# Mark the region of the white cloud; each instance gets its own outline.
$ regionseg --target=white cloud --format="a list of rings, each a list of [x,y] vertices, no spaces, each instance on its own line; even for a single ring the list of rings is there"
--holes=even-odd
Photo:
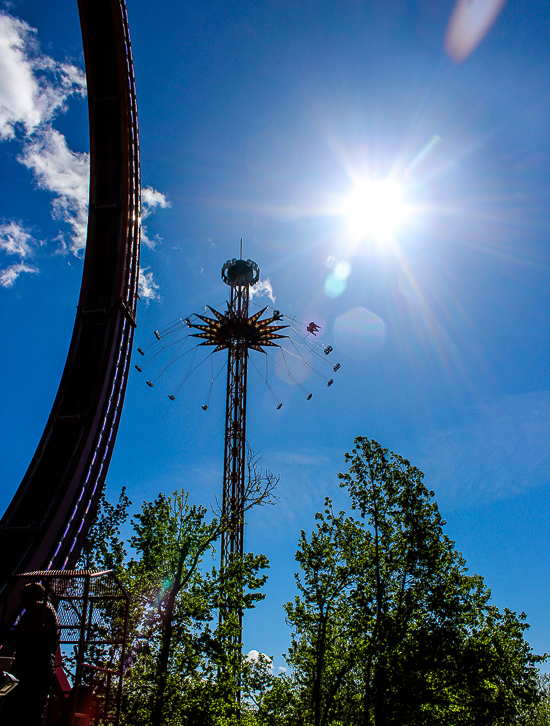
[[[254,649],[252,649],[247,653],[246,658],[249,661],[261,667],[263,666],[266,671],[271,671],[273,666],[272,658]]]
[[[142,188],[142,220],[143,220],[150,216],[157,208],[164,209],[171,207],[171,203],[164,194],[149,186]]]
[[[52,204],[54,218],[66,222],[72,229],[68,244],[64,243],[74,255],[79,256],[86,246],[87,228],[89,181],[89,154],[73,152],[67,145],[65,137],[49,125],[41,131],[26,144],[19,160],[32,171],[40,188],[57,195]],[[142,219],[147,218],[158,208],[163,209],[171,206],[165,195],[151,187],[145,187],[142,191]],[[148,237],[146,225],[142,225],[141,240],[149,249],[154,249],[162,239],[157,233],[152,239]]]
[[[11,288],[21,273],[26,273],[36,274],[40,271],[35,267],[21,261],[32,257],[37,243],[30,233],[25,230],[21,225],[11,221],[12,222],[0,224],[0,251],[7,255],[19,257],[20,263],[13,264],[0,270],[0,287]]]
[[[0,287],[11,288],[21,273],[27,273],[38,274],[39,272],[38,268],[22,263],[18,263],[0,270]]]
[[[260,296],[259,297],[267,295],[274,304],[276,299],[273,293],[272,284],[271,286],[270,277],[265,280],[259,280],[255,285],[251,286],[250,291],[250,299],[252,299],[256,296]]]
[[[77,255],[85,247],[89,177],[89,155],[73,153],[68,147],[64,136],[51,127],[51,123],[55,115],[65,110],[65,102],[72,95],[85,96],[86,84],[84,73],[74,65],[58,62],[41,52],[36,37],[36,31],[26,23],[4,12],[0,12],[0,140],[15,139],[20,131],[24,148],[17,159],[32,171],[39,187],[56,195],[52,205],[54,218],[68,223],[72,229],[67,247]],[[25,256],[31,253],[27,247]],[[11,253],[4,246],[5,253]]]
[[[80,255],[86,244],[88,199],[89,185],[89,155],[85,153],[76,153],[70,150],[63,135],[51,127],[47,127],[26,144],[19,160],[32,171],[39,187],[58,196],[52,202],[54,218],[66,222],[72,229],[68,245],[71,252],[76,255]]]
[[[36,95],[37,85],[34,79],[32,66],[27,60],[25,52],[26,39],[32,31],[28,25],[2,12],[0,16],[0,139],[11,138],[15,135],[15,125],[22,122],[28,131],[40,122],[40,114],[35,108],[34,100]]]
[[[164,194],[149,186],[142,188],[141,196],[142,222],[155,212],[157,208],[164,209],[171,207],[171,203]],[[157,234],[152,240],[148,235],[147,227],[142,224],[141,231],[141,241],[150,249],[155,249],[158,243],[162,242],[162,238]]]
[[[153,271],[146,271],[150,268],[140,268],[139,275],[139,294],[142,300],[148,303],[154,300],[160,299],[160,295],[158,294],[159,286],[153,279]]]
[[[85,95],[86,84],[83,72],[74,65],[59,63],[41,53],[36,40],[36,31],[26,23],[4,12],[0,12],[0,140],[15,138],[17,128],[21,128],[24,134],[29,136],[40,126],[50,121],[56,113],[64,109],[65,99],[74,94]]]
[[[21,259],[32,256],[36,241],[25,229],[15,222],[12,221],[8,223],[0,224],[0,250],[8,255],[16,255]]]
[[[462,506],[519,495],[528,489],[539,486],[548,486],[550,479],[550,390],[530,393],[503,396],[488,400],[484,406],[474,409],[468,422],[456,429],[437,431],[423,441],[421,457],[418,466],[426,473],[426,486],[435,490],[438,501],[448,506]]]
[[[146,226],[142,224],[141,229],[141,242],[147,246],[148,248],[152,250],[156,249],[158,243],[162,243],[162,239],[157,233],[152,239],[148,237],[148,231]]]
[[[81,258],[86,243],[88,214],[89,176],[89,154],[75,152],[70,149],[64,136],[51,125],[55,116],[66,109],[65,103],[71,95],[86,95],[86,80],[82,70],[71,64],[58,62],[41,52],[37,39],[36,30],[23,21],[0,11],[0,140],[16,140],[23,145],[17,160],[31,170],[38,188],[54,195],[52,206],[52,217],[69,225],[70,231],[60,233],[56,239],[61,242],[62,248]],[[0,227],[0,251],[7,255],[17,255],[22,260],[31,258],[35,254],[36,244],[32,237],[17,223],[10,222]],[[165,195],[149,186],[142,189],[142,220],[158,209],[165,209],[171,206]],[[3,287],[11,287],[22,272],[37,273],[39,268],[19,263],[1,271]],[[145,301],[159,299],[158,285],[154,282],[152,272],[141,271],[140,294]],[[146,227],[142,227],[142,242],[152,250],[162,239],[157,235],[149,239]]]

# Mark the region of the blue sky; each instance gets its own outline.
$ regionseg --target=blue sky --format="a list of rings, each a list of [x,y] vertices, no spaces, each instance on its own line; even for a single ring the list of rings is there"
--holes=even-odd
[[[244,254],[259,263],[262,280],[282,313],[322,325],[320,335],[342,366],[329,390],[313,376],[305,382],[312,399],[271,371],[268,381],[284,405],[279,411],[259,375],[249,376],[248,438],[265,466],[281,476],[278,505],[250,514],[245,544],[272,560],[266,599],[245,623],[245,648],[273,654],[278,668],[290,640],[281,604],[294,596],[294,554],[300,529],[309,530],[326,494],[345,504],[336,480],[356,434],[374,438],[422,468],[448,523],[447,530],[473,571],[483,575],[497,605],[528,613],[529,638],[536,652],[550,651],[549,552],[550,392],[548,387],[550,227],[550,8],[543,1],[504,4],[473,0],[479,11],[494,7],[497,19],[468,56],[469,36],[450,22],[454,2],[392,0],[388,2],[166,2],[154,12],[149,3],[131,0],[128,7],[138,95],[146,231],[142,252],[142,295],[135,346],[148,345],[153,330],[227,298],[219,270],[244,241]],[[81,277],[86,224],[88,131],[82,49],[76,3],[4,2],[0,23],[0,272],[2,471],[1,509],[6,506],[27,468],[49,413],[67,354]],[[112,497],[125,484],[135,505],[183,485],[195,500],[209,505],[221,491],[224,412],[223,375],[214,386],[208,412],[200,408],[209,389],[210,371],[199,372],[173,403],[160,383],[151,390],[133,369],[107,483]],[[357,189],[376,194],[387,179],[400,190],[402,206],[389,209],[391,229],[358,228],[349,209]],[[265,293],[253,303],[274,304]]]

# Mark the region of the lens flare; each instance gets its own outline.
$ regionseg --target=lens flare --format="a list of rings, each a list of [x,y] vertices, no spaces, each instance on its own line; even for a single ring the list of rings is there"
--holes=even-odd
[[[324,289],[326,295],[330,297],[335,298],[342,294],[345,290],[347,285],[347,279],[351,271],[351,264],[346,260],[342,260],[337,262],[332,273],[326,278]]]
[[[445,38],[445,48],[448,55],[457,62],[464,61],[479,45],[492,27],[505,4],[505,0],[457,0],[448,25]]]
[[[304,360],[288,351],[283,349],[279,349],[276,354],[276,374],[281,380],[291,385],[296,385],[302,383],[310,376],[312,369],[305,364]]]
[[[349,228],[353,236],[360,238],[368,237],[383,242],[391,240],[395,232],[407,217],[407,208],[403,201],[401,187],[393,180],[388,179],[381,181],[366,180],[357,184],[342,209],[342,213],[348,218]]]
[[[350,310],[335,321],[335,344],[340,351],[355,359],[364,359],[372,357],[381,351],[384,347],[386,332],[386,326],[383,320],[373,313],[363,308],[359,307]]]

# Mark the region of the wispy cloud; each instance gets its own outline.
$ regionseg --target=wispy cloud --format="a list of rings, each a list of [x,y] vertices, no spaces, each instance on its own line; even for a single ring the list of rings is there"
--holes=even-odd
[[[8,288],[12,287],[19,276],[23,273],[28,273],[35,274],[39,272],[38,268],[21,261],[31,259],[37,246],[37,242],[30,233],[19,224],[13,221],[0,224],[0,251],[7,256],[15,256],[19,258],[20,262],[8,266],[0,270],[0,287]]]
[[[51,124],[54,117],[66,109],[66,101],[71,95],[86,96],[86,81],[82,70],[71,64],[58,62],[41,52],[36,36],[36,31],[26,23],[4,12],[0,12],[0,141],[15,140],[22,144],[22,150],[17,159],[32,171],[38,187],[57,195],[52,204],[54,218],[67,222],[72,229],[67,246],[77,255],[85,245],[87,214],[87,198],[89,174],[88,154],[76,154],[68,148],[64,136],[54,129]],[[12,221],[1,225],[0,250],[6,255],[16,255],[21,261],[1,270],[0,285],[11,288],[21,273],[38,273],[38,268],[27,261],[36,255],[37,247],[36,242],[20,223]]]
[[[85,153],[76,153],[70,150],[63,135],[50,126],[45,128],[25,146],[23,152],[18,158],[27,167],[33,171],[38,187],[56,195],[52,203],[54,218],[69,224],[71,232],[68,236],[61,234],[58,239],[74,254],[80,257],[86,244],[89,178],[89,155]]]
[[[154,250],[156,249],[158,244],[162,243],[162,239],[157,233],[152,239],[148,235],[148,231],[146,226],[142,224],[141,233],[141,242],[146,245],[149,249]]]
[[[426,474],[427,485],[435,490],[437,499],[448,506],[463,506],[520,495],[528,489],[550,484],[550,390],[523,394],[502,396],[488,401],[485,406],[477,408],[472,412],[471,421],[458,428],[435,432],[424,440],[418,465]]]
[[[148,270],[150,268],[140,268],[139,281],[139,294],[141,299],[147,303],[160,299],[159,290],[159,285],[153,280],[153,272]]]
[[[81,258],[86,245],[89,183],[89,154],[74,152],[68,147],[66,138],[51,125],[58,114],[65,111],[69,96],[86,96],[86,79],[81,69],[69,63],[60,63],[42,52],[38,43],[36,30],[23,21],[5,12],[0,12],[0,140],[21,143],[21,151],[16,159],[32,172],[37,187],[53,195],[52,217],[68,226],[57,235],[56,240],[60,245],[55,252],[68,251]],[[35,256],[39,246],[21,224],[11,221],[0,226],[0,253],[19,256],[20,261],[0,270],[0,286],[11,287],[22,272],[37,273],[39,268],[28,263]],[[165,209],[172,206],[165,195],[149,186],[142,189],[142,221],[158,209]],[[140,296],[147,301],[158,299],[159,286],[153,281],[153,273],[145,267],[140,280]],[[142,227],[142,241],[153,250],[161,238],[157,235],[149,239],[146,227]]]
[[[0,270],[0,287],[11,288],[21,273],[27,273],[38,274],[39,270],[37,267],[31,266],[24,263],[17,263]]]
[[[250,289],[250,298],[268,296],[273,303],[275,303],[276,299],[273,293],[273,289],[269,277],[265,280],[260,280],[254,285]]]
[[[151,238],[148,235],[147,227],[142,223],[146,219],[158,209],[165,209],[171,207],[171,203],[163,193],[149,186],[142,189],[142,218],[141,239],[144,244],[151,249],[155,249],[158,243],[162,242],[162,238],[158,234]]]
[[[142,189],[142,220],[146,219],[157,208],[164,209],[172,207],[171,203],[163,193],[149,186]]]
[[[36,31],[23,21],[4,12],[0,12],[0,140],[15,138],[18,128],[25,136],[29,136],[41,126],[50,121],[59,112],[65,109],[65,103],[68,97],[75,94],[84,96],[86,92],[85,76],[81,70],[73,65],[58,62],[42,53],[36,39]]]
[[[0,250],[9,255],[15,255],[22,259],[30,256],[33,254],[36,241],[29,232],[26,231],[21,225],[12,221],[5,224],[0,224]]]

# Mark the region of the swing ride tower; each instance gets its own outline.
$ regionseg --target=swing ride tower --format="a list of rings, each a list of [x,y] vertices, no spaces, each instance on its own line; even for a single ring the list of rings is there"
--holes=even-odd
[[[334,382],[333,378],[323,374],[309,358],[327,365],[335,372],[342,366],[327,359],[333,348],[316,337],[320,325],[283,314],[266,306],[252,315],[248,314],[252,289],[259,281],[260,273],[258,265],[250,259],[242,260],[242,240],[241,255],[226,262],[221,269],[222,280],[231,289],[226,311],[222,313],[209,306],[205,306],[204,314],[192,313],[189,317],[179,318],[161,330],[154,330],[155,340],[137,352],[146,358],[142,365],[134,365],[138,372],[153,364],[158,368],[161,361],[160,371],[144,381],[152,389],[162,377],[175,369],[174,365],[189,353],[193,353],[187,373],[168,395],[171,402],[175,400],[190,375],[217,352],[227,350],[227,375],[223,483],[221,514],[222,523],[220,572],[223,577],[244,552],[244,514],[249,503],[246,454],[246,430],[248,363],[259,372],[250,351],[256,351],[264,356],[266,364],[265,382],[279,409],[283,406],[267,381],[267,364],[270,359],[281,375],[287,377],[309,401],[313,394],[301,384],[299,372],[288,365],[292,361],[302,370],[313,373],[322,378],[329,388]],[[240,647],[242,627],[242,610],[238,604],[231,605],[229,600],[220,606],[220,624],[233,624],[230,640],[234,646]],[[199,364],[195,366],[195,350],[208,345],[215,349]],[[207,401],[201,406],[204,411],[208,410],[213,385],[219,374],[215,376],[212,363],[212,380]],[[188,340],[198,338],[201,342],[184,352]],[[274,347],[281,360],[269,355]],[[287,324],[276,324],[284,319]]]
[[[342,366],[327,359],[333,348],[316,337],[320,325],[283,314],[267,305],[252,315],[248,314],[252,288],[261,279],[258,265],[250,259],[243,260],[241,239],[241,255],[226,262],[221,269],[222,280],[231,289],[226,311],[222,313],[207,305],[203,315],[195,312],[188,317],[180,317],[164,328],[154,331],[155,340],[137,352],[146,358],[141,365],[135,364],[138,374],[153,364],[159,371],[144,381],[151,389],[163,377],[175,371],[175,364],[192,352],[189,367],[183,379],[176,383],[167,397],[174,402],[191,374],[207,360],[213,360],[214,353],[227,350],[227,377],[221,519],[222,524],[220,573],[224,579],[235,562],[244,554],[244,514],[249,503],[250,487],[247,481],[246,442],[246,412],[249,363],[259,373],[251,351],[256,351],[264,357],[266,365],[265,383],[275,401],[278,411],[283,405],[267,381],[267,366],[270,359],[280,376],[286,378],[301,391],[308,402],[313,394],[301,384],[301,372],[313,373],[323,379],[329,388],[334,382],[332,374]],[[229,596],[220,606],[220,625],[231,626],[225,634],[237,654],[240,650],[242,627],[242,607]],[[195,351],[204,345],[215,348],[195,366]],[[215,375],[212,362],[212,380],[207,401],[202,406],[203,411],[208,411],[213,385],[219,374]],[[329,366],[332,372],[327,376],[317,369],[319,363]],[[189,340],[197,338],[201,341],[184,350]],[[291,368],[292,360],[297,368]],[[278,325],[283,320],[288,324]]]
[[[273,340],[288,337],[277,332],[287,325],[273,325],[282,317],[276,312],[265,320],[260,319],[267,307],[249,317],[250,288],[259,281],[259,267],[254,261],[233,258],[222,265],[222,279],[230,288],[230,299],[227,304],[227,311],[223,314],[209,307],[215,318],[197,315],[203,324],[187,324],[200,331],[192,336],[206,339],[200,345],[216,346],[215,351],[228,350],[228,358],[222,513],[222,521],[226,523],[221,540],[221,571],[226,570],[234,556],[243,555],[244,514],[245,502],[247,369],[249,351],[254,350],[263,353],[266,346],[278,346]]]

